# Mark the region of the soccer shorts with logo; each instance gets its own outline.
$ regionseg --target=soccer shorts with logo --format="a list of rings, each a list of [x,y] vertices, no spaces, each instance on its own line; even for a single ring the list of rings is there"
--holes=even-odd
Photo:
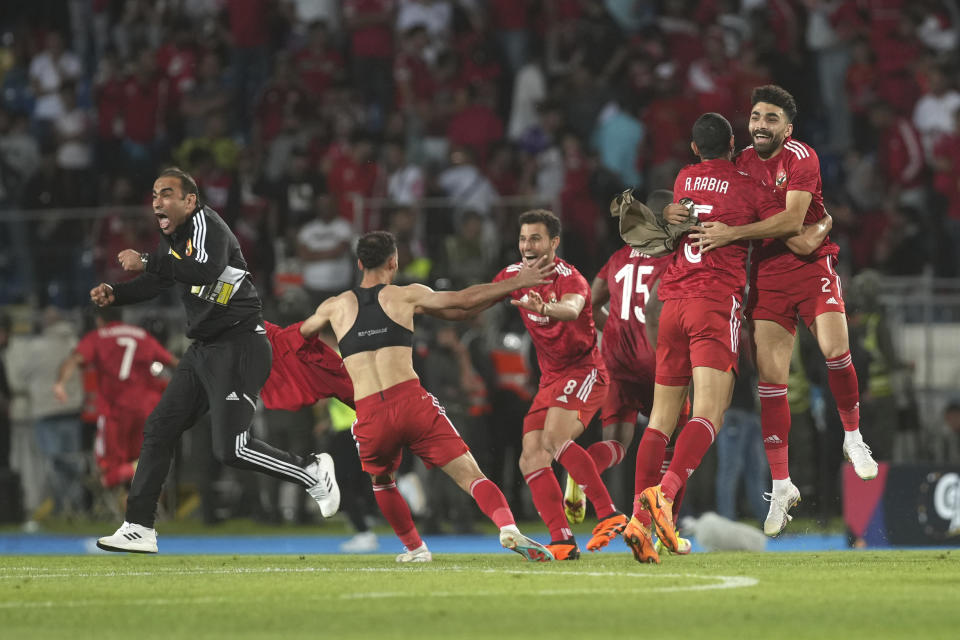
[[[694,367],[708,367],[722,371],[737,370],[741,321],[739,313],[740,303],[733,295],[723,301],[703,298],[672,299],[664,302],[659,322],[656,373],[656,383],[667,386],[682,386],[689,382]]]
[[[566,375],[544,386],[540,387],[524,420],[523,427],[523,434],[544,428],[547,410],[554,407],[576,411],[580,422],[586,427],[606,399],[608,389],[607,374],[605,369],[591,368]]]
[[[776,322],[795,335],[798,317],[809,327],[816,317],[826,312],[845,312],[840,279],[834,268],[834,258],[826,256],[785,273],[755,276],[752,286],[745,315],[752,320],[766,320]]]
[[[430,468],[443,466],[470,450],[446,415],[445,410],[433,395],[426,391],[415,378],[393,386],[380,392],[356,400],[357,419],[352,428],[363,470],[372,475],[385,475],[396,471],[402,459],[402,448],[406,446]]]
[[[639,412],[648,417],[652,407],[654,386],[653,380],[630,380],[621,378],[611,377],[607,395],[601,409],[601,422],[604,427],[614,424],[625,423],[635,423]]]

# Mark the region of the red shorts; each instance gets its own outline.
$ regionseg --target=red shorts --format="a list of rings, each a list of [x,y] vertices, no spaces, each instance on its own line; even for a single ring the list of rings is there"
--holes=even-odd
[[[798,316],[809,327],[820,314],[833,311],[844,314],[845,310],[840,279],[833,267],[833,257],[827,256],[785,273],[766,276],[760,275],[754,278],[745,315],[752,320],[766,320],[778,323],[795,335]]]
[[[109,487],[129,481],[132,477],[131,462],[138,459],[142,446],[145,422],[156,402],[137,408],[115,407],[98,415],[97,432],[94,443],[94,451],[97,464],[102,473],[104,485]]]
[[[741,321],[739,315],[740,303],[733,295],[720,301],[703,298],[673,299],[664,302],[659,322],[656,373],[656,383],[667,386],[682,386],[689,382],[694,367],[708,367],[722,371],[737,371]]]
[[[433,395],[426,391],[416,378],[398,384],[382,391],[356,400],[357,419],[352,428],[363,470],[372,475],[386,475],[396,471],[402,459],[402,449],[405,445],[426,464],[427,468],[441,467],[470,450],[445,414],[445,410]]]
[[[523,434],[544,429],[547,411],[551,406],[576,411],[580,422],[586,427],[606,398],[608,386],[605,369],[592,368],[560,378],[545,386],[540,387],[524,420]]]
[[[654,384],[653,380],[642,381],[622,379],[611,377],[608,393],[601,409],[601,418],[602,426],[623,423],[635,423],[639,412],[648,417],[652,407],[653,401]]]

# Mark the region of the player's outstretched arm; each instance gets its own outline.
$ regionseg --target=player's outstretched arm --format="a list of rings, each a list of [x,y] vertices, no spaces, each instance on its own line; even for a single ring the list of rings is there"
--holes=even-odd
[[[794,253],[798,255],[805,256],[812,253],[821,246],[832,228],[832,218],[826,211],[824,217],[816,223],[804,225],[800,234],[784,240],[787,247]]]
[[[69,398],[65,388],[66,383],[70,380],[77,369],[84,364],[84,357],[79,353],[74,350],[61,364],[58,370],[58,375],[53,387],[53,392],[56,399],[60,404],[65,404]]]
[[[609,314],[604,306],[609,300],[610,296],[609,285],[605,279],[598,276],[594,278],[591,287],[592,313],[597,330],[602,331]]]
[[[579,316],[585,304],[585,298],[581,295],[572,293],[564,294],[560,300],[546,303],[537,292],[531,291],[519,300],[511,300],[512,305],[534,312],[542,316],[553,318],[560,321],[573,321]]]
[[[765,219],[744,225],[730,226],[720,222],[712,221],[702,222],[699,226],[692,227],[691,238],[696,240],[701,252],[707,252],[730,244],[734,242],[772,238],[786,239],[800,233],[812,196],[811,192],[801,191],[788,191],[785,209]]]
[[[418,312],[425,313],[448,309],[468,310],[475,313],[488,307],[504,296],[518,289],[528,288],[547,283],[556,266],[545,255],[531,265],[522,265],[515,276],[491,283],[478,284],[459,291],[447,291],[437,292],[423,285],[410,285],[404,288],[408,293],[408,301],[416,305]]]
[[[332,315],[338,306],[337,302],[343,294],[329,298],[319,305],[314,313],[302,323],[299,330],[302,336],[306,339],[314,337],[331,321]]]

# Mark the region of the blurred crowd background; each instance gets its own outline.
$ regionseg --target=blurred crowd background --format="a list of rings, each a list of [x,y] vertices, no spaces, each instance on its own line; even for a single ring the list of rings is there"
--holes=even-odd
[[[750,89],[773,81],[795,94],[800,110],[794,134],[818,150],[826,205],[833,218],[864,401],[864,433],[880,460],[960,460],[960,387],[960,178],[960,93],[957,89],[959,12],[953,0],[36,0],[0,3],[0,343],[7,371],[0,406],[5,435],[0,466],[11,462],[21,475],[25,517],[50,512],[84,513],[107,503],[94,481],[71,505],[50,497],[49,467],[81,470],[89,437],[69,465],[42,450],[30,433],[36,419],[67,415],[81,425],[82,407],[53,404],[39,358],[56,368],[91,322],[86,310],[91,285],[125,279],[114,258],[124,247],[150,251],[159,240],[149,208],[150,187],[158,169],[175,163],[196,176],[205,203],[223,215],[240,240],[269,319],[285,324],[302,319],[324,297],[351,286],[357,275],[351,241],[364,230],[387,228],[399,237],[402,281],[457,288],[488,279],[516,256],[516,215],[532,207],[549,207],[564,220],[561,254],[591,279],[620,242],[606,207],[623,188],[671,188],[677,169],[694,160],[689,149],[690,125],[701,111],[720,111],[734,124],[739,147],[746,146]],[[538,375],[517,315],[501,307],[466,326],[426,325],[418,335],[418,367],[488,471],[521,514],[533,515],[516,468],[521,418]],[[802,338],[790,390],[795,419],[792,465],[809,514],[824,518],[839,513],[837,481],[841,432],[818,356]],[[167,505],[184,514],[196,494],[206,521],[237,514],[288,521],[312,517],[294,497],[277,498],[270,483],[211,470],[201,426],[186,443]],[[338,441],[344,457],[350,457],[349,417],[325,405],[293,415],[261,414],[256,427],[308,450]],[[709,467],[698,473],[689,508],[763,517],[748,498],[731,499],[747,448],[725,448],[717,483]],[[415,500],[419,484],[428,487],[419,515],[441,528],[473,526],[472,506],[457,495],[441,494],[415,467],[406,481]],[[167,298],[129,309],[127,320],[147,326],[176,353],[184,348],[179,303]],[[612,481],[621,506],[630,502],[631,459]],[[754,384],[744,375],[737,406],[755,417]],[[351,519],[359,531],[373,509],[363,499]],[[765,478],[743,478],[753,488]]]

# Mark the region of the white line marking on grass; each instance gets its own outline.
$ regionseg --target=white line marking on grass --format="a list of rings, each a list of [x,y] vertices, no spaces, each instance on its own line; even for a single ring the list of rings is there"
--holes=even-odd
[[[7,568],[0,578],[79,578],[185,576],[192,575],[294,574],[325,573],[399,573],[404,572],[514,574],[529,576],[533,578],[548,577],[554,584],[560,575],[581,578],[603,578],[618,577],[645,580],[667,580],[704,581],[702,584],[678,584],[659,586],[648,584],[626,587],[621,586],[595,588],[585,585],[566,588],[526,589],[525,593],[544,596],[563,595],[594,595],[632,593],[703,591],[753,587],[759,583],[758,579],[747,576],[730,576],[687,573],[645,573],[633,571],[554,571],[538,573],[533,570],[520,570],[478,569],[460,566],[432,566],[420,565],[416,567],[368,567],[346,568],[312,567],[274,567],[252,568],[239,567],[219,569],[180,567],[142,571],[114,571],[71,573],[43,573],[43,569],[36,567]],[[408,592],[388,591],[384,592],[361,592],[340,594],[341,599],[376,599],[420,597]],[[192,598],[191,599],[123,600],[127,604],[180,604],[225,602],[222,598]],[[455,597],[500,596],[503,592],[470,590],[465,592],[434,593],[434,597]],[[45,607],[54,605],[45,602],[23,603],[8,602],[0,604],[0,608],[12,608],[18,606]],[[62,606],[90,606],[96,601],[61,601]],[[11,570],[24,572],[17,574],[7,573]]]

